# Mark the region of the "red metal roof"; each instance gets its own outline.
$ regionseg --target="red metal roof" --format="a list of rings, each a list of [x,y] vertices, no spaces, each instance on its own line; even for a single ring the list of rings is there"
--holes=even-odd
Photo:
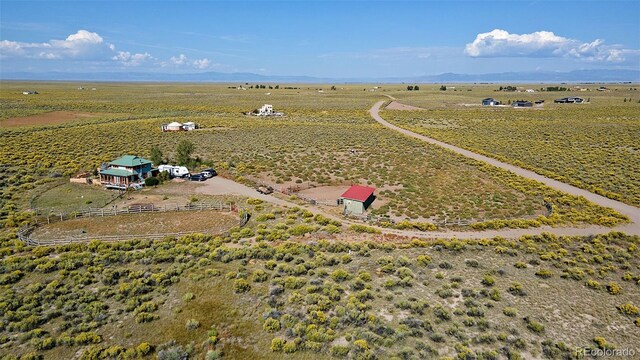
[[[341,198],[345,198],[359,201],[364,202],[373,194],[376,189],[372,187],[363,186],[357,185],[353,185],[345,192],[341,196]]]

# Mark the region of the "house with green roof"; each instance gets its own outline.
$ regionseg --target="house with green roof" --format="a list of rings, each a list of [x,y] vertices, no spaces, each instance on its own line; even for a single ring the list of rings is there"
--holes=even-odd
[[[159,172],[152,167],[152,162],[146,159],[137,156],[129,155],[125,155],[108,163],[99,171],[100,175],[100,180],[103,185],[108,188],[112,188],[125,189],[134,184],[143,184],[145,179],[149,177],[154,176]]]

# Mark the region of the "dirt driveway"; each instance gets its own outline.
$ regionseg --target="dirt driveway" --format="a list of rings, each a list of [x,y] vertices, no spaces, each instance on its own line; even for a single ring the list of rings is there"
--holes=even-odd
[[[208,195],[237,195],[261,199],[261,200],[285,206],[296,206],[294,204],[271,195],[266,195],[258,193],[255,189],[228,179],[218,176],[217,176],[202,182],[198,182],[195,191],[196,193]]]

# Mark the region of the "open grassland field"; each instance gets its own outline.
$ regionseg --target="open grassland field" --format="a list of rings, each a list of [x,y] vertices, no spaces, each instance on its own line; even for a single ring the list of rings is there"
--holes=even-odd
[[[479,227],[527,227],[548,224],[593,223],[612,226],[624,220],[618,214],[549,188],[413,139],[402,136],[375,123],[366,111],[383,93],[402,94],[401,87],[382,88],[375,92],[362,91],[371,87],[352,86],[329,91],[329,86],[294,85],[300,89],[229,89],[227,85],[198,85],[98,84],[95,91],[77,90],[73,84],[41,84],[38,95],[23,95],[17,90],[34,84],[7,83],[0,92],[6,109],[24,109],[25,115],[43,110],[126,114],[126,118],[97,118],[80,123],[20,128],[5,128],[0,130],[3,140],[0,151],[5,166],[2,170],[5,215],[14,211],[17,191],[31,190],[49,177],[93,170],[101,164],[125,153],[148,156],[151,146],[158,146],[167,157],[172,158],[178,141],[187,139],[196,145],[195,156],[216,167],[224,175],[241,182],[256,178],[282,188],[303,184],[315,186],[330,185],[371,184],[380,190],[374,214],[420,222],[459,218],[480,221]],[[172,121],[195,121],[204,128],[192,132],[162,133],[159,125]],[[285,112],[286,117],[274,118],[248,117],[240,113],[259,107],[266,102],[273,104],[276,110]],[[553,204],[553,214],[548,215],[545,202]]]
[[[207,358],[279,359],[367,358],[392,359],[442,358],[515,359],[579,359],[574,348],[636,349],[640,339],[638,307],[640,302],[639,238],[616,233],[591,238],[542,236],[529,236],[510,241],[498,238],[474,241],[390,242],[373,237],[368,241],[304,241],[272,242],[260,240],[242,245],[235,233],[217,237],[195,235],[157,241],[95,242],[54,247],[27,247],[5,232],[2,239],[3,259],[0,265],[0,350],[7,360],[37,354],[49,358],[105,359],[110,358],[173,358],[169,354],[190,354],[192,358]],[[270,222],[245,228],[254,231],[276,229]]]
[[[388,110],[381,113],[384,118],[398,125],[422,134],[535,171],[541,174],[635,206],[640,205],[640,93],[633,85],[608,86],[613,90],[602,92],[594,90],[599,86],[591,85],[591,91],[542,92],[530,93],[492,92],[488,87],[466,91],[469,86],[458,87],[459,92],[431,90],[393,95],[403,103],[424,107],[427,111],[408,111]],[[543,99],[545,103],[543,108],[517,109],[479,106],[481,98],[490,97],[503,101],[522,99],[533,101]],[[553,104],[554,99],[568,96],[579,96],[591,101],[584,104]],[[477,106],[461,106],[470,103]]]
[[[33,208],[40,209],[44,212],[59,213],[68,213],[91,207],[96,208],[100,208],[113,201],[117,198],[117,192],[105,190],[100,187],[81,184],[69,183],[67,179],[59,179],[61,180],[53,181],[40,188],[36,195],[34,195],[30,201]]]
[[[637,125],[636,100],[619,103],[614,93],[590,93],[591,105],[545,105],[544,110],[480,109],[459,105],[493,95],[489,86],[474,86],[471,91],[440,92],[435,85],[410,92],[403,86],[373,86],[282,85],[276,88],[238,90],[227,85],[179,84],[81,84],[90,90],[77,90],[78,83],[5,83],[0,89],[0,272],[0,359],[7,359],[342,359],[581,359],[575,348],[640,350],[640,237],[616,233],[585,237],[559,237],[549,234],[508,239],[432,240],[403,238],[375,228],[320,214],[318,207],[293,205],[294,198],[281,194],[264,200],[205,190],[217,184],[238,190],[237,184],[221,178],[202,183],[172,181],[119,197],[90,185],[69,184],[67,176],[90,171],[125,153],[148,157],[154,145],[172,162],[180,140],[192,141],[201,167],[214,166],[221,176],[243,183],[265,182],[277,188],[302,187],[306,196],[358,183],[379,188],[374,214],[412,221],[406,228],[445,218],[477,219],[472,229],[570,224],[597,224],[611,226],[627,220],[616,212],[386,129],[371,119],[366,111],[386,94],[430,110],[386,111],[382,114],[393,122],[422,131],[439,130],[444,134],[485,122],[501,133],[508,122],[527,124],[526,114],[578,114],[580,109],[611,118],[611,132],[602,130],[602,140],[638,150],[623,133]],[[147,205],[217,202],[234,205],[234,212],[206,211],[131,214],[48,222],[42,214],[31,238],[130,236],[191,232],[195,234],[157,240],[97,241],[47,247],[28,246],[18,239],[17,228],[34,220],[30,207],[42,209],[41,214],[72,212],[88,207],[123,208]],[[566,125],[565,140],[550,136],[550,141],[576,145],[556,148],[567,158],[581,158],[582,132]],[[162,133],[159,125],[173,121],[198,123],[203,129],[189,132]],[[261,119],[242,115],[267,103],[287,116]],[[589,161],[594,180],[602,177],[604,159]],[[530,140],[513,135],[515,153]],[[497,135],[490,133],[488,143],[501,144]],[[423,125],[424,120],[442,121],[431,128]],[[37,90],[39,95],[21,95],[22,90]],[[474,122],[461,114],[479,114]],[[246,213],[249,222],[239,226]],[[562,120],[550,115],[550,123]],[[605,150],[592,156],[608,156]]]

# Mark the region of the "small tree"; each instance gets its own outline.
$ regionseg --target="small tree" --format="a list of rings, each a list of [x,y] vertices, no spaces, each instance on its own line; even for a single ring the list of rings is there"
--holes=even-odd
[[[441,91],[446,91],[447,89],[448,88],[444,85],[443,85],[438,89]]]
[[[195,148],[194,144],[187,140],[181,140],[178,144],[176,151],[177,152],[176,157],[177,164],[183,166],[188,165],[191,160],[191,156]]]
[[[415,88],[411,85],[409,85],[408,87],[407,85],[407,90],[410,91],[411,91]]]
[[[150,151],[150,160],[151,160],[153,164],[157,166],[161,164],[163,160],[163,155],[161,151],[157,146],[153,146]]]
[[[419,90],[419,86],[417,85],[414,86],[414,91],[418,91]]]

